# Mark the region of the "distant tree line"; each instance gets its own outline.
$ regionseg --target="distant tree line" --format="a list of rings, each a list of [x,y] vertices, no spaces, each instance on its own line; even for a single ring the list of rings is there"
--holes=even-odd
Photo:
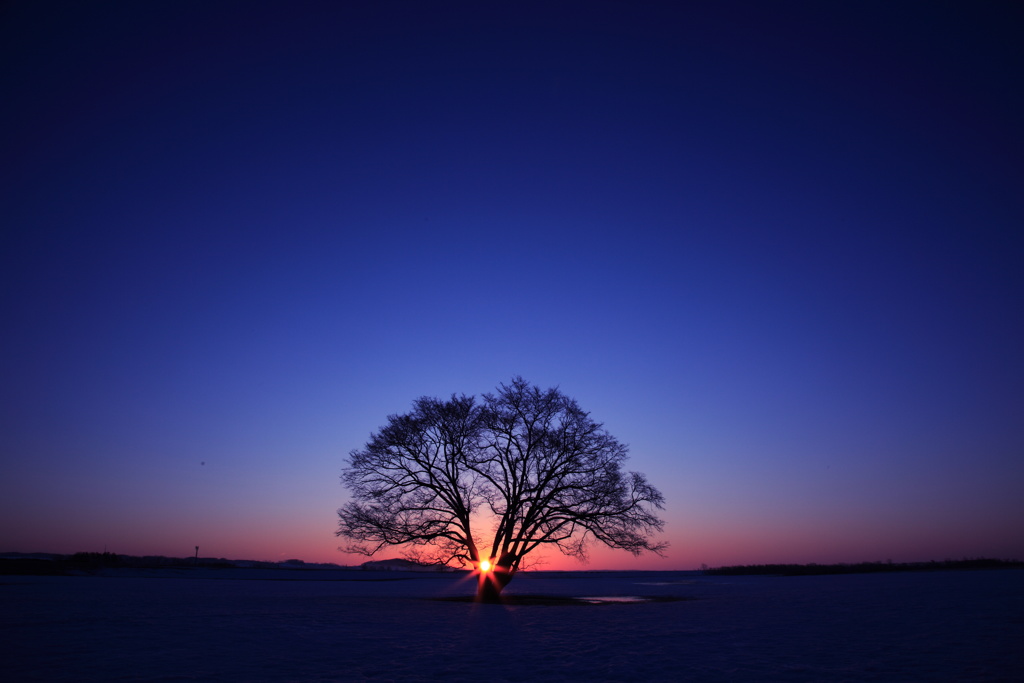
[[[146,556],[142,557],[123,555],[106,552],[80,552],[69,555],[58,555],[22,557],[12,556],[0,558],[0,575],[62,575],[72,573],[88,572],[110,568],[148,568],[191,567],[197,564],[196,558],[173,558],[162,556]],[[234,562],[218,559],[198,558],[198,565],[207,568],[224,568],[236,566]],[[264,563],[268,566],[277,566],[276,563]],[[259,564],[254,562],[252,566]]]
[[[714,568],[703,568],[704,575],[734,576],[757,575],[800,576],[817,575],[857,574],[891,572],[956,570],[1024,568],[1024,562],[1013,560],[1004,560],[984,558],[953,560],[908,563],[878,562],[868,562],[849,564],[773,564],[729,566]]]

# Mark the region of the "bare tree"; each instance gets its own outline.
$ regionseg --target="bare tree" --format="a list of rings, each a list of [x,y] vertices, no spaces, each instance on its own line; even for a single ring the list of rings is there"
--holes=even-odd
[[[588,546],[593,540],[638,555],[647,550],[661,555],[667,544],[653,542],[650,537],[664,526],[652,509],[662,509],[663,497],[640,473],[621,471],[628,449],[557,389],[541,390],[518,377],[478,402],[472,397],[419,398],[409,414],[388,416],[388,421],[362,449],[352,451],[342,477],[352,499],[338,511],[340,522],[337,535],[352,541],[344,550],[372,555],[386,546],[403,545],[444,564],[473,567],[479,574],[478,600],[495,601],[531,551],[552,544],[564,554],[586,560]],[[489,549],[473,527],[492,523]]]

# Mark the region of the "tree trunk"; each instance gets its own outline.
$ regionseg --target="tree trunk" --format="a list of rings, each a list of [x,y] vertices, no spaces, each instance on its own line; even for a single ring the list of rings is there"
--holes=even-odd
[[[501,602],[501,593],[511,580],[515,572],[511,567],[515,559],[509,556],[502,556],[489,572],[479,572],[478,579],[478,587],[476,602],[493,604]]]

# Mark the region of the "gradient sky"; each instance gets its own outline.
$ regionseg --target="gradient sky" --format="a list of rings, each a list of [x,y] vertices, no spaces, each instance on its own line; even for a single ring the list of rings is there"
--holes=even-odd
[[[481,394],[518,374],[541,387],[558,386],[631,448],[630,468],[645,472],[667,497],[667,559],[595,550],[589,568],[690,569],[705,564],[1024,557],[1024,10],[1019,3],[490,3],[24,2],[0,9],[0,241],[0,551],[86,551],[214,557],[356,563],[363,559],[338,553],[335,510],[346,500],[339,476],[346,454],[419,395]],[[552,556],[550,569],[579,566]]]

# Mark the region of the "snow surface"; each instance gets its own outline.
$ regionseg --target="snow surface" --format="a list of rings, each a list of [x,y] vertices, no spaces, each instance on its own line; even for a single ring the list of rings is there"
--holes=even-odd
[[[685,573],[523,573],[505,591],[519,595],[676,597],[684,600],[586,605],[480,605],[432,598],[473,594],[473,584],[461,575],[394,572],[324,572],[202,570],[108,571],[98,576],[44,577],[0,576],[0,611],[4,681],[349,681],[370,680],[575,681],[754,680],[763,681],[1024,680],[1024,570],[880,574],[808,577],[709,577]]]

